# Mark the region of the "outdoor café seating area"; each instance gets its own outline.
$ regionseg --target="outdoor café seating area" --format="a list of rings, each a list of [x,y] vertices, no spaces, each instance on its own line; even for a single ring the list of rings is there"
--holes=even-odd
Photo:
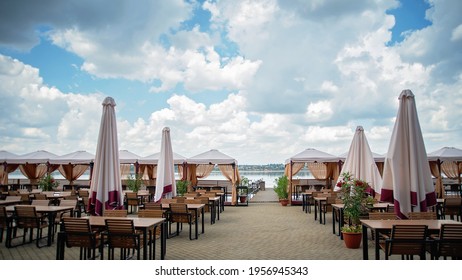
[[[462,258],[462,197],[456,192],[451,195],[437,199],[437,205],[429,207],[424,211],[408,212],[405,219],[399,218],[395,213],[394,204],[379,201],[370,196],[370,202],[367,206],[368,211],[361,216],[363,260],[369,259],[369,249],[364,244],[373,246],[375,259],[387,259],[393,255],[397,255],[403,259],[437,259],[441,258],[458,259]],[[344,235],[342,228],[350,222],[344,215],[344,205],[338,193],[326,188],[319,189],[310,188],[299,194],[302,198],[301,212],[312,216],[312,221],[325,225],[327,220],[331,222],[332,233],[343,239]],[[332,217],[326,220],[326,213]]]
[[[138,192],[124,191],[124,205],[115,209],[106,209],[101,216],[92,215],[92,207],[89,197],[89,189],[80,188],[76,191],[54,191],[48,192],[37,189],[30,190],[22,188],[3,192],[0,202],[1,239],[5,247],[10,250],[33,243],[38,251],[44,247],[56,246],[56,259],[66,259],[66,250],[77,247],[80,251],[78,259],[165,259],[167,252],[167,243],[174,242],[175,237],[181,235],[187,235],[192,242],[204,234],[208,225],[212,226],[220,220],[220,215],[224,210],[223,193],[219,190],[208,190],[201,188],[182,196],[175,197],[168,199],[164,198],[155,204],[148,190],[139,190]]]

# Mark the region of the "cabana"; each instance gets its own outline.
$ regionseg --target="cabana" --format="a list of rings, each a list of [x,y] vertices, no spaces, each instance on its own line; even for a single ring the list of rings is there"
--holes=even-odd
[[[62,176],[68,180],[70,185],[72,186],[75,180],[76,180],[85,173],[88,168],[90,168],[90,179],[91,181],[91,176],[93,164],[95,156],[92,154],[85,151],[77,151],[72,153],[67,154],[50,159],[49,163],[52,165],[59,165],[58,170]]]
[[[462,169],[462,150],[452,147],[444,147],[442,148],[427,154],[427,157],[429,162],[432,175],[436,178],[436,183],[435,190],[439,198],[445,197],[445,194],[442,179],[442,172],[447,178],[457,180],[460,189]]]
[[[306,166],[315,179],[325,181],[325,185],[328,189],[332,187],[332,182],[337,180],[339,173],[339,157],[312,148],[308,148],[286,160],[285,165],[285,174],[289,179],[289,203],[292,203],[292,195],[294,186],[293,183],[293,176],[295,175]]]
[[[139,167],[138,160],[142,157],[127,150],[120,150],[119,153],[120,170],[120,174],[122,179],[126,177],[126,176],[130,174],[130,169],[131,165],[134,165],[135,170],[135,174],[138,174],[139,170]]]
[[[231,202],[232,206],[237,204],[237,194],[236,187],[240,179],[237,160],[227,155],[226,155],[215,149],[199,154],[186,160],[188,168],[187,173],[187,179],[191,182],[192,186],[195,186],[200,178],[206,178],[212,171],[216,164],[224,176],[232,183]]]
[[[50,160],[58,156],[45,150],[38,150],[40,151],[33,152],[23,155],[17,157],[9,160],[8,164],[18,164],[20,169],[21,173],[29,179],[31,185],[36,185],[39,179],[45,175],[46,173],[50,173],[56,170],[59,166],[50,165]]]
[[[377,154],[379,153],[372,152],[373,157],[379,171],[381,176],[383,175],[383,170],[385,158],[385,155]],[[339,155],[340,163],[340,169],[348,156],[348,152],[342,153],[344,154]]]
[[[3,150],[1,151],[0,152],[0,164],[1,162],[0,171],[0,185],[7,185],[8,183],[8,174],[16,170],[19,166],[19,164],[13,164],[8,162],[11,162],[9,161],[18,157],[18,155]]]
[[[143,175],[143,179],[148,181],[147,185],[155,185],[155,181],[157,174],[157,166],[160,155],[160,152],[158,152],[145,157],[143,157],[138,160],[139,168],[139,173]],[[185,179],[185,175],[184,170],[186,162],[186,157],[183,156],[174,152],[173,153],[173,157],[174,163],[178,168],[179,175],[181,179]]]

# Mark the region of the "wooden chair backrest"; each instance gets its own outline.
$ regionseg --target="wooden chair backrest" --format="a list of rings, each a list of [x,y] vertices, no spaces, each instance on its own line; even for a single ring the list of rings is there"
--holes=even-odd
[[[146,209],[142,210],[139,210],[138,213],[138,217],[143,218],[163,218],[164,216],[164,211],[162,210],[157,210]]]
[[[383,212],[370,212],[369,215],[369,219],[372,220],[396,220],[397,218],[396,214],[395,213]]]
[[[112,217],[127,217],[127,211],[125,210],[105,210],[104,209],[103,216]]]
[[[50,201],[48,200],[38,200],[34,199],[36,200],[32,200],[31,205],[35,205],[38,206],[36,205],[44,206],[48,206],[50,205]]]
[[[408,213],[408,218],[412,220],[436,220],[437,218],[437,216],[435,212],[412,212]]]

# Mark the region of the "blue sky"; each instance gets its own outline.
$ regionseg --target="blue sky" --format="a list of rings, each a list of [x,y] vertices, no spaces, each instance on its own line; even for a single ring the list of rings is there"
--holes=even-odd
[[[314,148],[338,155],[347,152],[357,125],[363,126],[372,151],[386,154],[397,111],[398,97],[403,88],[414,91],[427,153],[445,146],[460,147],[462,90],[462,2],[455,0],[411,1],[308,1],[247,0],[225,1],[110,1],[65,1],[47,0],[39,2],[5,0],[0,2],[0,102],[5,105],[0,110],[0,149],[22,155],[37,150],[46,150],[60,155],[80,150],[95,153],[103,98],[110,95],[116,100],[120,149],[126,149],[144,157],[159,151],[162,127],[170,126],[174,151],[188,158],[211,149],[217,149],[235,158],[242,164],[283,163],[285,159],[307,148]]]

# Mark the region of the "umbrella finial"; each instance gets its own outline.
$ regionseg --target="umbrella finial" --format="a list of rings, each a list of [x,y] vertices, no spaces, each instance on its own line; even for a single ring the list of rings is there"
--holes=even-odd
[[[102,105],[104,106],[108,105],[112,106],[116,106],[115,100],[111,97],[106,97],[103,102]]]
[[[406,89],[402,91],[399,97],[399,99],[402,99],[403,97],[410,98],[414,98],[414,95],[410,89]]]

